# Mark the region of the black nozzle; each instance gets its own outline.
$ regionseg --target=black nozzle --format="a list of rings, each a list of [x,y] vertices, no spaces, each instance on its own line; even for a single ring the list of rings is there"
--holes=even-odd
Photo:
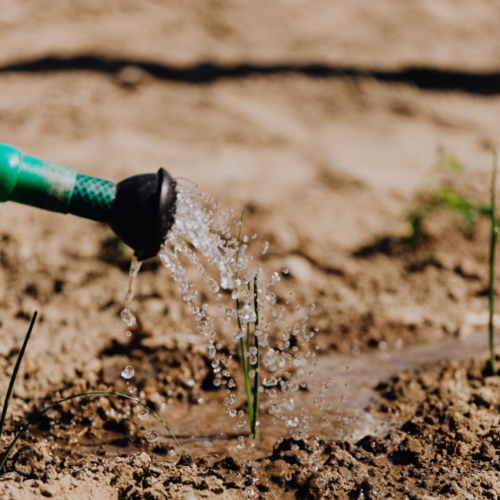
[[[121,240],[135,250],[135,254],[140,261],[153,257],[158,253],[168,231],[174,223],[176,195],[175,182],[165,169],[161,168],[157,174],[145,174],[129,177],[116,185],[116,194],[110,214],[109,223],[111,228]]]

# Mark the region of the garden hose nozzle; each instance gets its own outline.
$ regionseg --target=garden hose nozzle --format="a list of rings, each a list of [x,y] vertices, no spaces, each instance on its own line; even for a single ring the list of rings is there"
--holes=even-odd
[[[134,249],[139,260],[144,260],[156,255],[174,221],[176,194],[176,184],[167,171],[162,168],[155,174],[143,174],[130,177],[116,184],[110,181],[79,174],[75,170],[31,156],[25,155],[17,148],[0,142],[0,202],[12,201],[64,214],[68,213],[96,221],[106,222],[122,241]]]

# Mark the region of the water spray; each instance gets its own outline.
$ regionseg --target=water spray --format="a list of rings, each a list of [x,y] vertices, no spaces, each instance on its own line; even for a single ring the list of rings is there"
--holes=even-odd
[[[286,299],[282,305],[271,288],[281,280],[276,271],[266,280],[262,268],[251,269],[252,255],[248,254],[249,237],[242,234],[242,218],[235,218],[233,209],[227,215],[220,211],[220,205],[185,179],[177,179],[177,184],[163,168],[155,174],[136,175],[118,183],[79,174],[74,170],[24,154],[16,147],[0,143],[0,202],[13,201],[52,211],[71,214],[109,224],[119,238],[136,251],[131,263],[125,306],[120,315],[129,328],[137,323],[131,310],[135,281],[143,260],[157,255],[177,284],[183,302],[191,311],[213,370],[214,388],[223,387],[225,396],[221,406],[230,417],[235,418],[237,428],[241,428],[248,422],[252,441],[256,439],[260,421],[259,406],[265,397],[272,424],[282,424],[297,441],[311,432],[315,417],[298,394],[305,390],[319,413],[324,411],[327,393],[333,378],[320,383],[315,378],[320,359],[315,346],[307,347],[319,328],[310,329],[308,313]],[[186,260],[190,262],[218,302],[211,309],[204,291],[200,293],[185,266]],[[135,394],[138,388],[131,384],[135,371],[130,365],[121,372],[130,393]],[[255,445],[240,434],[235,448],[248,451]],[[224,307],[221,289],[230,290],[230,296],[236,308]],[[318,471],[317,454],[313,452],[309,458],[308,471]],[[243,369],[244,389],[235,382],[234,370]],[[239,363],[233,359],[232,339],[240,344]],[[240,408],[239,389],[245,391],[247,410]],[[158,439],[156,431],[149,429],[145,438],[152,443]],[[231,323],[236,319],[232,332],[223,332],[221,322]],[[238,239],[231,236],[234,226],[239,227]],[[331,423],[323,417],[322,428]],[[266,242],[262,247],[263,255],[269,246]]]
[[[107,223],[119,238],[134,250],[137,258],[141,261],[156,256],[168,232],[174,223],[176,194],[176,183],[164,168],[160,168],[157,173],[134,175],[116,184],[110,181],[80,174],[75,170],[38,158],[24,154],[16,147],[0,142],[0,202],[12,201],[59,213],[71,214],[95,221]]]

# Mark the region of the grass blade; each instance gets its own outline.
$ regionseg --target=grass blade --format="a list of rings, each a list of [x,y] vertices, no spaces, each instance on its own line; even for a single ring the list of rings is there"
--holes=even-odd
[[[10,401],[11,396],[17,375],[30,337],[39,311],[35,311],[33,315],[26,335],[21,349],[19,353],[13,373],[10,380],[8,389],[5,398],[1,417],[0,418],[0,438],[2,435],[4,426],[7,412]]]
[[[167,430],[183,453],[183,456],[187,456],[186,452],[176,437],[161,417],[149,407],[131,396],[116,392],[110,391],[90,391],[69,396],[52,403],[46,407],[29,420],[18,432],[4,454],[0,463],[0,472],[1,472],[12,450],[19,439],[31,425],[37,421],[46,413],[57,406],[67,401],[80,397],[97,395],[116,396],[121,398],[130,400],[148,410]]]
[[[244,337],[240,337],[240,345],[245,386],[245,389],[247,401],[247,405],[250,423],[254,421],[254,415],[252,403],[252,393],[251,382],[249,374],[249,363],[246,356]],[[244,215],[244,211],[242,211],[239,230],[238,245],[236,256],[236,264],[238,264],[241,245],[242,231],[242,224]],[[240,305],[238,297],[236,301],[237,321],[239,330],[242,331],[242,326],[241,319],[239,315]],[[238,280],[238,268],[236,268],[235,277],[235,281]]]
[[[256,317],[254,334],[257,351],[257,360],[255,372],[253,389],[254,393],[253,406],[253,418],[251,426],[251,431],[255,439],[257,439],[258,425],[259,401],[260,375],[261,356],[260,349],[260,343],[259,338],[255,334],[259,327],[258,295],[258,291],[257,274],[254,277],[254,306]]]
[[[490,217],[491,224],[490,243],[489,266],[489,284],[488,288],[489,318],[489,334],[490,362],[491,370],[493,375],[497,374],[495,347],[494,314],[495,298],[495,261],[496,247],[498,239],[498,228],[496,208],[496,197],[497,177],[498,163],[497,152],[495,149],[494,153],[491,186]]]

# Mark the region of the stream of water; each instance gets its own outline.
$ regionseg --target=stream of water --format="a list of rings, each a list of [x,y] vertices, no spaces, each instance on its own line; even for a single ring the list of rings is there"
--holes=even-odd
[[[219,205],[188,181],[178,179],[175,221],[158,255],[176,283],[187,307],[191,310],[198,332],[202,335],[213,369],[215,386],[222,387],[226,394],[222,402],[226,412],[242,430],[237,447],[241,450],[254,447],[254,440],[246,440],[243,428],[252,423],[252,433],[256,433],[261,422],[252,409],[259,406],[256,402],[264,398],[273,424],[284,426],[296,437],[310,433],[314,420],[311,410],[313,406],[322,411],[325,407],[325,398],[332,382],[331,377],[321,381],[315,376],[320,360],[311,341],[318,329],[310,326],[307,312],[292,301],[293,294],[276,294],[272,288],[282,280],[276,271],[266,278],[260,266],[252,268],[253,257],[248,252],[250,242],[257,237],[242,234],[243,214],[237,218],[232,210],[227,213],[222,212]],[[137,320],[131,310],[135,281],[141,265],[133,258],[125,307],[120,316],[130,328]],[[200,302],[201,294],[195,282],[187,276],[186,260],[194,267],[212,295],[213,301]],[[135,391],[132,381],[135,371],[129,366],[123,370],[122,377],[126,379],[131,393]],[[235,370],[247,373],[244,384],[237,384]],[[300,392],[307,392],[310,399],[297,404],[297,398]],[[241,401],[243,395],[252,403],[242,410]],[[259,249],[263,255],[267,251],[269,244],[265,241]],[[325,418],[323,425],[331,425]]]

